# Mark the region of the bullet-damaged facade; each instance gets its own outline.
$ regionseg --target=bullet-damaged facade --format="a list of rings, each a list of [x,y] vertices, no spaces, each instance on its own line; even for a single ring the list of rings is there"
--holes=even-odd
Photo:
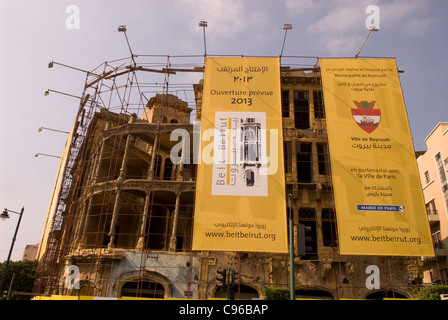
[[[289,286],[289,254],[242,252],[191,251],[195,200],[197,162],[195,158],[202,105],[202,82],[193,83],[195,102],[192,107],[179,96],[168,93],[156,94],[149,98],[140,114],[96,108],[90,103],[81,104],[77,122],[81,126],[82,113],[90,114],[90,120],[79,143],[71,143],[77,150],[76,157],[69,161],[70,183],[66,188],[59,186],[64,205],[60,213],[50,212],[51,221],[62,217],[59,223],[53,222],[40,248],[41,255],[35,292],[41,294],[86,295],[109,297],[185,298],[207,299],[225,297],[225,293],[219,290],[218,271],[229,268],[239,273],[235,289],[235,298],[246,299],[261,298],[263,286]],[[283,66],[281,70],[284,163],[286,194],[292,197],[291,208],[295,224],[303,224],[311,230],[307,244],[308,249],[305,255],[299,256],[295,245],[295,290],[297,298],[342,299],[389,298],[411,298],[413,289],[422,283],[423,262],[419,257],[341,256],[338,249],[336,215],[334,205],[320,73],[318,68],[300,69]],[[67,280],[72,275],[66,271],[73,265],[79,273],[79,286],[70,285]],[[96,100],[99,86],[90,97]],[[201,73],[201,67],[190,70]],[[106,75],[101,81],[110,80]],[[290,213],[285,207],[285,216]]]

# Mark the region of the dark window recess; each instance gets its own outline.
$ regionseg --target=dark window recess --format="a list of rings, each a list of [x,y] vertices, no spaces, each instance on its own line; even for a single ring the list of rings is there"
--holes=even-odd
[[[168,229],[169,221],[169,212],[170,206],[154,205],[149,209],[146,226],[145,241],[147,249],[160,250],[165,250],[167,246],[167,237],[166,230]]]
[[[294,90],[294,110],[295,128],[300,129],[310,129],[309,108],[309,91],[302,91]]]
[[[102,235],[102,247],[108,247],[110,240],[109,229],[110,231],[110,225],[106,225],[105,229]]]
[[[282,93],[282,117],[287,118],[291,117],[290,116],[290,105],[289,90],[283,90]]]
[[[321,143],[317,143],[316,145],[317,149],[318,165],[318,170],[320,175],[328,175],[329,170],[328,169],[327,152],[328,148],[327,144]]]
[[[433,215],[437,215],[438,213],[436,209],[435,203],[434,199],[433,199],[429,201],[426,205],[427,214],[429,215],[429,214]]]
[[[429,172],[427,171],[423,174],[425,175],[426,183],[427,184],[429,184],[431,182]]]
[[[156,155],[155,160],[154,176],[154,180],[155,179],[159,180],[161,176],[162,158],[160,155]]]
[[[284,141],[284,159],[285,173],[292,173],[292,144],[290,141],[286,141],[285,143]]]
[[[322,92],[320,91],[313,91],[314,112],[314,115],[316,119],[321,119],[325,118],[324,107],[322,96]]]
[[[337,227],[335,214],[333,209],[322,209],[322,229],[323,241],[323,245],[329,247],[336,247],[337,245]]]
[[[442,241],[441,232],[439,231],[433,234],[432,235],[432,239],[434,247],[435,248],[440,249],[444,249],[444,246]]]
[[[173,164],[170,158],[166,158],[164,166],[163,180],[171,180],[172,178]]]
[[[310,143],[296,142],[296,153],[297,175],[297,182],[312,182],[312,144]]]
[[[153,298],[163,299],[165,295],[165,291],[164,286],[160,283],[144,280],[140,280],[138,281],[130,281],[125,283],[122,288],[121,292],[121,296]]]

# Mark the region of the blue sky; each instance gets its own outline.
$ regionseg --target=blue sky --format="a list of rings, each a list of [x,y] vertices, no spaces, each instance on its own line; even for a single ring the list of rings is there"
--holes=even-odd
[[[116,30],[119,25],[126,25],[128,37],[134,54],[189,55],[203,54],[203,30],[197,24],[202,20],[208,21],[206,32],[208,54],[278,56],[281,50],[284,33],[283,24],[290,23],[294,29],[288,32],[283,54],[293,56],[334,57],[354,57],[368,32],[365,25],[367,5],[376,5],[380,11],[380,31],[372,33],[362,51],[360,56],[379,57],[396,57],[398,68],[406,72],[400,75],[414,144],[416,150],[426,150],[424,139],[439,122],[448,121],[447,101],[448,65],[448,40],[445,29],[448,4],[447,0],[360,0],[274,0],[130,0],[126,1],[106,0],[87,1],[43,0],[0,0],[0,20],[2,24],[0,59],[3,63],[0,75],[0,153],[0,209],[7,208],[18,212],[24,206],[25,212],[15,246],[13,260],[21,259],[25,245],[39,242],[58,165],[58,159],[47,157],[33,157],[37,153],[59,155],[66,142],[66,135],[49,131],[37,132],[40,126],[69,131],[78,107],[78,99],[60,95],[43,96],[47,88],[81,96],[86,74],[61,67],[48,69],[48,62],[52,60],[89,71],[106,61],[129,57],[129,51],[123,35]],[[17,218],[12,213],[13,218],[0,223],[0,261],[6,260]],[[65,11],[71,5],[79,7],[79,29],[67,29],[66,20],[72,16]]]

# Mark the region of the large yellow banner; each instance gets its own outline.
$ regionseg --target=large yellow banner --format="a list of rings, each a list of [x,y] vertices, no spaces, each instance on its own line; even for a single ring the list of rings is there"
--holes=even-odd
[[[395,59],[321,59],[321,69],[332,173],[340,250],[340,254],[357,255],[424,256],[434,256],[434,252],[407,116]]]
[[[192,250],[244,251],[253,252],[287,252],[286,211],[283,160],[283,149],[279,58],[247,58],[207,57],[205,65],[201,119],[201,132],[200,161],[198,165]]]

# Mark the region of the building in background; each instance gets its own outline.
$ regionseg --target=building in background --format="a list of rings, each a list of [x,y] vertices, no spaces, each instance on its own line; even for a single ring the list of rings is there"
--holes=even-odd
[[[448,247],[448,183],[447,179],[448,171],[448,122],[441,122],[436,126],[426,138],[427,151],[418,155],[417,161],[429,221],[435,250],[435,258],[424,258],[424,283],[431,283],[448,284],[448,263],[447,259]]]
[[[38,247],[40,245],[36,244],[34,245],[26,245],[23,255],[22,260],[26,260],[33,261],[37,259]]]
[[[122,60],[118,66],[107,63],[88,74],[79,109],[57,179],[42,240],[37,279],[34,290],[36,294],[88,295],[108,297],[186,298],[208,299],[227,295],[219,287],[219,271],[229,268],[239,273],[234,289],[236,299],[260,298],[263,286],[289,286],[289,254],[283,254],[238,252],[192,251],[191,246],[196,181],[197,121],[201,120],[203,86],[200,80],[184,86],[180,81],[171,83],[170,76],[195,73],[201,77],[203,72],[202,63],[166,63],[166,67],[157,69],[156,63],[137,65],[133,59],[127,66]],[[306,254],[299,256],[295,251],[295,297],[329,299],[410,298],[414,288],[422,283],[422,262],[417,257],[343,256],[339,254],[336,219],[332,189],[320,72],[314,63],[305,68],[293,63],[281,67],[282,106],[286,195],[292,195],[291,208],[285,208],[285,215],[292,211],[295,224],[306,225]],[[67,285],[71,265],[79,272],[79,287]],[[163,78],[158,82],[146,82],[136,77],[155,73]],[[193,94],[194,103],[183,100],[187,90]],[[172,148],[181,161],[173,162]],[[376,266],[377,277],[372,277],[372,266]]]

